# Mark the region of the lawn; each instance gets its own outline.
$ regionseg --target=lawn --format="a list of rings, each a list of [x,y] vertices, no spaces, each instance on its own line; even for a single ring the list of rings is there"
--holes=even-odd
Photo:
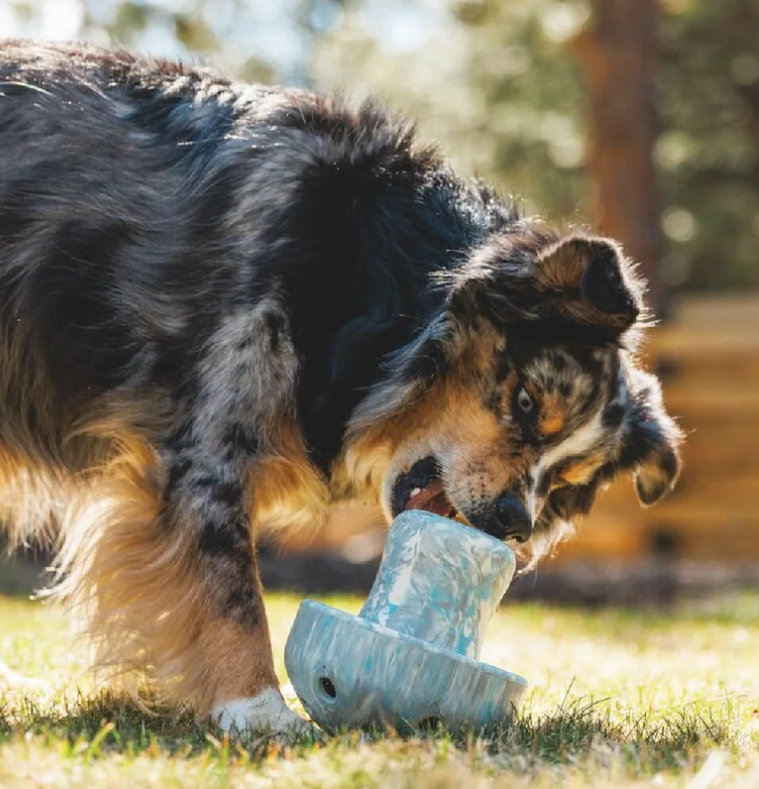
[[[759,781],[759,593],[747,592],[682,604],[668,612],[617,610],[589,611],[524,604],[506,606],[497,615],[488,633],[483,659],[526,676],[531,685],[516,722],[497,742],[454,740],[441,733],[406,742],[391,736],[360,737],[355,734],[285,747],[263,741],[229,742],[214,727],[196,725],[187,713],[152,717],[127,701],[95,689],[84,673],[85,650],[71,645],[68,624],[60,609],[0,596],[0,655],[13,669],[45,678],[52,687],[21,692],[0,688],[0,787],[162,787],[249,787],[357,789],[376,787],[433,789],[528,786],[543,787],[756,787]],[[273,595],[267,600],[280,676],[285,681],[281,652],[298,604],[295,598]],[[356,612],[361,602],[354,598],[329,599],[331,604]]]

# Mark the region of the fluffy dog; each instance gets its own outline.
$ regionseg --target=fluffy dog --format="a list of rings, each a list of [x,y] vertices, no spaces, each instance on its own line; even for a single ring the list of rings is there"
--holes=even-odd
[[[238,84],[204,70],[85,46],[0,43],[0,514],[12,542],[49,538],[58,550],[59,592],[84,614],[102,664],[149,671],[167,698],[189,700],[201,715],[212,713],[227,727],[284,730],[301,724],[282,702],[275,675],[253,544],[259,528],[319,527],[331,502],[357,496],[379,501],[388,519],[406,508],[422,508],[455,517],[497,537],[546,546],[559,525],[587,512],[598,489],[621,471],[631,470],[642,503],[653,504],[672,487],[678,473],[678,429],[663,409],[657,380],[636,367],[633,344],[643,325],[642,285],[615,242],[579,233],[562,234],[524,216],[492,192],[454,176],[434,150],[417,143],[411,126],[368,102],[357,107],[309,93]]]

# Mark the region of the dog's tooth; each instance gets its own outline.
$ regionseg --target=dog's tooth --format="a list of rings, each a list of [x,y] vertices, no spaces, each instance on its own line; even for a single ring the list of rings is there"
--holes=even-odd
[[[415,496],[421,492],[421,488],[420,487],[416,487],[411,490],[409,497],[411,497]]]

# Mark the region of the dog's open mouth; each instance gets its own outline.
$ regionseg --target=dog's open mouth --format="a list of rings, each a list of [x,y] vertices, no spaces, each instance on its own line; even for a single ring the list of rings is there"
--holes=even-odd
[[[447,496],[441,476],[441,468],[435,458],[430,456],[416,462],[407,473],[399,475],[394,486],[392,496],[392,511],[394,516],[405,510],[424,510],[435,513],[444,517],[453,518],[458,514],[456,509]]]

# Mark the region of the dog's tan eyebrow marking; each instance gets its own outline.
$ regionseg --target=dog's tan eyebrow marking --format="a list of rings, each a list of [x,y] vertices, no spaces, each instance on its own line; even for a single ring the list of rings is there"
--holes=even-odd
[[[557,435],[564,427],[566,423],[566,412],[557,396],[553,394],[544,394],[540,399],[538,429],[542,436],[549,437]]]

